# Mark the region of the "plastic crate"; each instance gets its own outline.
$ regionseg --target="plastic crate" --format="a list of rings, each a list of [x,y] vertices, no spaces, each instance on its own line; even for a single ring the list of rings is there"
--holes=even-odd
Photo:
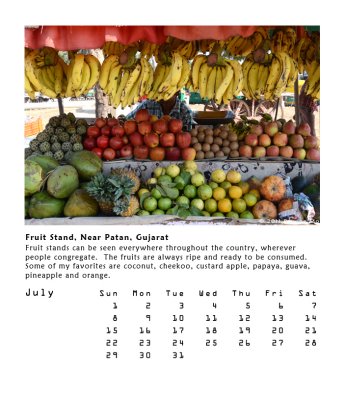
[[[24,133],[25,137],[28,137],[36,135],[40,132],[43,131],[43,126],[42,119],[41,117],[37,117],[35,118],[31,118],[29,121],[25,122],[25,129]]]

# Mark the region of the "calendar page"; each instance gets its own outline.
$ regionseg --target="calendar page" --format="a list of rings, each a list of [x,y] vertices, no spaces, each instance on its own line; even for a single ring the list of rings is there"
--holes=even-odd
[[[341,61],[340,48],[333,45],[336,37],[340,37],[336,12],[327,20],[327,6],[311,10],[309,5],[293,2],[281,10],[282,4],[201,3],[191,6],[180,1],[172,3],[119,4],[115,2],[72,4],[66,2],[19,5],[28,17],[17,20],[18,9],[7,16],[6,29],[4,51],[8,64],[11,57],[15,60],[7,70],[12,79],[4,79],[5,91],[11,100],[11,119],[3,127],[4,147],[2,212],[1,347],[2,381],[0,395],[3,400],[85,400],[106,399],[129,400],[225,399],[262,400],[339,400],[344,398],[342,361],[344,357],[344,264],[342,222],[343,199],[341,117],[334,107],[341,102],[340,67],[333,67]],[[229,225],[213,223],[141,224],[59,224],[25,225],[23,219],[23,187],[22,114],[23,26],[64,24],[69,25],[213,25],[218,26],[235,25],[321,25],[324,69],[322,95],[322,171],[321,222],[308,224],[249,224]],[[5,140],[12,134],[12,145],[20,149],[17,155]],[[301,22],[297,15],[311,15],[310,21]]]

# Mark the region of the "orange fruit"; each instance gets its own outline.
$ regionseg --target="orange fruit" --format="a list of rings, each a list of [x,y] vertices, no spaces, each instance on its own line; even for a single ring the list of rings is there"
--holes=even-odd
[[[217,204],[218,208],[218,211],[223,213],[227,213],[231,211],[232,209],[232,205],[230,199],[226,198],[219,200]]]
[[[241,198],[243,193],[242,194],[242,189],[238,186],[232,185],[228,190],[229,197],[232,199],[237,199]]]
[[[217,201],[225,198],[226,197],[226,193],[225,189],[221,187],[216,187],[218,188],[213,189],[213,192],[212,197]]]

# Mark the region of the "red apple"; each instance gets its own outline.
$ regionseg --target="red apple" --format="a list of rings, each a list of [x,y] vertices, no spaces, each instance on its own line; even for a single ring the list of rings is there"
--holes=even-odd
[[[149,153],[150,159],[156,161],[160,161],[164,160],[165,156],[165,150],[163,147],[157,146],[158,147],[150,148]]]
[[[102,135],[110,135],[111,131],[112,128],[110,126],[106,125],[102,127],[100,131]]]
[[[196,155],[196,151],[195,149],[191,147],[186,147],[188,148],[183,148],[181,151],[181,156],[183,160],[188,161],[193,161],[195,159]]]
[[[265,125],[264,130],[265,133],[272,137],[273,136],[277,133],[279,129],[278,130],[278,125],[276,121],[273,121],[269,122]]]
[[[96,138],[91,137],[87,136],[83,141],[83,146],[85,150],[92,150],[95,146],[96,148]]]
[[[253,147],[253,157],[259,157],[257,158],[264,157],[266,156],[266,148],[262,146],[257,146]]]
[[[133,155],[133,149],[132,145],[129,144],[124,146],[120,149],[120,157],[132,157]]]
[[[319,145],[319,141],[317,137],[313,136],[306,136],[304,142],[304,148],[308,150],[314,148],[314,149],[318,149]]]
[[[99,128],[101,128],[106,125],[107,122],[105,118],[101,117],[102,118],[96,118],[95,123],[95,125]]]
[[[116,151],[113,149],[108,147],[103,150],[103,155],[102,155],[104,160],[111,161],[115,159],[116,157]]]
[[[178,147],[182,148],[186,148],[190,146],[192,137],[190,133],[188,132],[178,132],[176,135],[176,143]]]
[[[123,136],[122,137],[123,142],[125,145],[129,143],[129,140],[127,135],[125,135]]]
[[[154,121],[152,125],[154,132],[160,134],[168,132],[168,121],[162,118],[155,121]]]
[[[121,149],[124,145],[123,138],[119,136],[114,136],[110,138],[109,142],[109,146],[115,150],[117,150]]]
[[[144,145],[135,146],[133,150],[133,154],[135,158],[140,159],[148,159],[149,155],[149,150],[148,146]]]
[[[95,153],[99,158],[102,158],[103,153],[103,149],[102,149],[98,147],[95,147],[90,150]]]
[[[286,158],[291,158],[293,155],[293,148],[290,146],[281,146],[279,149],[279,155]]]
[[[177,147],[168,147],[166,148],[165,149],[165,159],[171,161],[176,161],[180,159],[181,157],[181,149]]]
[[[254,134],[259,135],[263,134],[263,126],[260,124],[252,124],[250,127],[250,133]]]
[[[146,109],[142,109],[136,112],[135,119],[137,123],[139,123],[143,121],[149,121],[150,119],[150,114],[148,110]]]
[[[266,152],[266,156],[272,157],[276,157],[279,156],[279,147],[275,145],[270,145],[272,146],[267,147]]]
[[[175,119],[173,118],[168,121],[168,127],[169,131],[173,133],[177,133],[182,131],[183,125],[182,120],[178,119]]]
[[[152,132],[152,125],[150,121],[143,121],[138,124],[138,130],[140,134],[144,135],[148,134]]]
[[[273,144],[279,146],[279,147],[284,146],[286,146],[288,143],[288,138],[287,134],[279,132],[278,132],[274,134],[273,139]]]
[[[108,147],[109,143],[109,137],[105,135],[101,135],[96,139],[97,147],[104,149]]]
[[[303,148],[304,144],[304,139],[302,135],[298,134],[290,134],[288,138],[288,142],[290,146],[294,149],[301,148]]]
[[[252,147],[248,145],[244,144],[240,146],[239,147],[238,152],[241,157],[252,157]]]
[[[100,132],[100,128],[96,127],[98,126],[92,125],[87,128],[87,136],[90,137],[95,138],[99,136]]]
[[[302,135],[303,136],[310,136],[311,134],[311,129],[309,124],[304,122],[301,122],[297,128],[297,133]]]
[[[125,131],[125,133],[129,135],[137,131],[137,124],[135,120],[128,120],[124,123],[123,127]]]
[[[312,148],[307,150],[306,159],[310,160],[319,161],[320,161],[320,151],[317,149]]]
[[[156,133],[152,132],[145,135],[143,137],[144,143],[149,147],[151,148],[156,147],[159,145],[159,137]]]
[[[271,145],[271,139],[269,135],[264,133],[258,136],[258,141],[260,146],[267,147]]]
[[[119,124],[118,120],[116,118],[110,117],[112,118],[108,118],[107,121],[107,125],[110,127],[112,127]]]
[[[144,144],[143,135],[142,136],[139,132],[135,132],[130,135],[129,134],[129,139],[130,143],[134,146],[139,146]]]
[[[287,134],[290,135],[290,134],[294,134],[296,130],[296,126],[293,120],[288,120],[284,125],[282,131]]]
[[[159,141],[161,146],[166,147],[171,147],[175,145],[175,137],[174,133],[168,132],[161,135],[160,134]]]
[[[250,133],[246,135],[244,139],[245,144],[253,147],[258,145],[258,135],[254,133]]]
[[[117,135],[115,136],[120,136],[120,137],[124,136],[125,132],[125,131],[124,127],[123,127],[119,125],[115,126],[113,126],[111,130],[111,134],[114,136]]]
[[[306,150],[303,148],[298,148],[293,150],[293,158],[298,158],[296,159],[304,160],[306,156]]]

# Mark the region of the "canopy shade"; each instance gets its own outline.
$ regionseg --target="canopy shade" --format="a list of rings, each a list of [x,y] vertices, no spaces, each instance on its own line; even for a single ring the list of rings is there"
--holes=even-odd
[[[169,35],[184,40],[196,40],[207,39],[224,40],[235,35],[249,36],[256,30],[256,26],[37,26],[37,27],[25,27],[25,47],[33,49],[49,46],[59,50],[69,50],[101,48],[105,41],[117,41],[123,44],[129,44],[141,40],[159,44],[163,43]]]

